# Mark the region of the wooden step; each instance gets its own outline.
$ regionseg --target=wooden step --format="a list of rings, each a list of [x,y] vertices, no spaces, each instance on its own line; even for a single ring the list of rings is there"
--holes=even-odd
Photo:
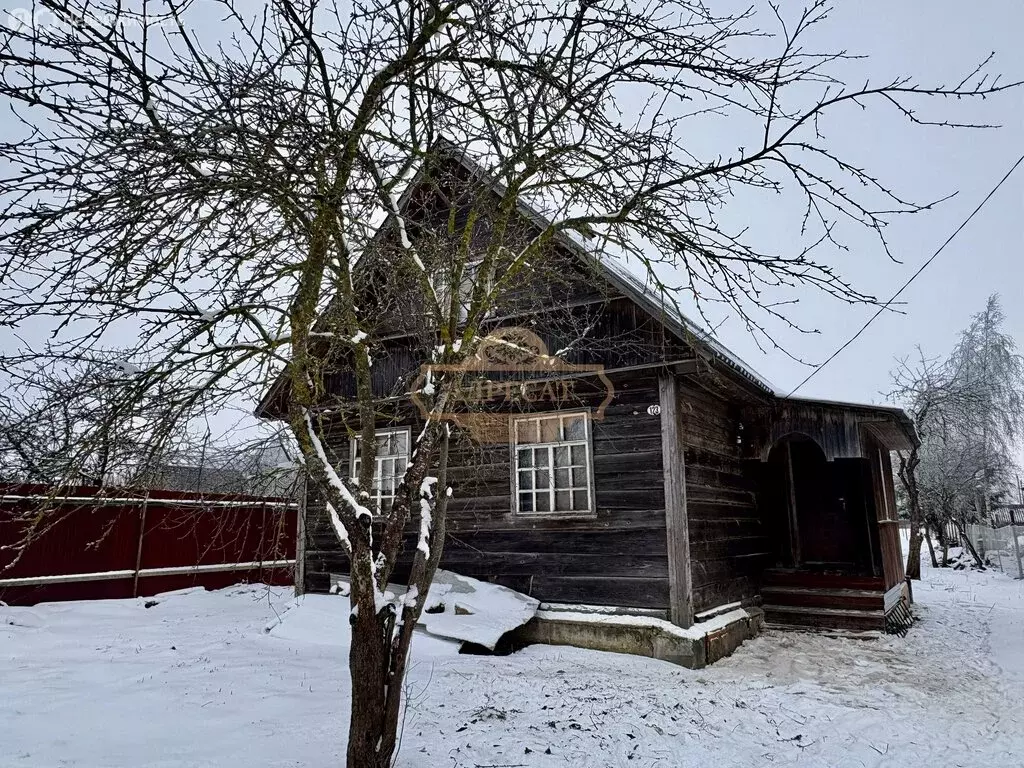
[[[812,607],[831,609],[882,610],[884,606],[884,593],[872,590],[847,589],[843,588],[833,589],[778,586],[765,586],[761,591],[764,602],[772,605]]]
[[[884,613],[880,610],[837,609],[766,604],[764,608],[766,621],[769,625],[783,625],[856,631],[885,630]]]
[[[882,577],[864,576],[854,576],[842,574],[818,573],[806,571],[799,571],[776,569],[769,569],[764,572],[763,583],[766,587],[792,587],[810,589],[844,589],[867,590],[884,592],[884,581]]]

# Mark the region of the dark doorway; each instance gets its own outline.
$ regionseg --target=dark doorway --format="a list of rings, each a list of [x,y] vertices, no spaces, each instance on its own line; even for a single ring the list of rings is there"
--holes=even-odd
[[[830,463],[816,442],[801,435],[791,435],[779,441],[773,449],[765,468],[772,478],[761,486],[769,492],[773,507],[779,511],[775,519],[781,524],[779,542],[785,565],[811,570],[869,575],[872,569],[866,494],[863,459],[838,459]]]
[[[812,440],[790,440],[790,446],[796,513],[800,542],[801,561],[804,566],[819,569],[849,571],[857,568],[857,544],[860,539],[854,518],[857,510],[852,508],[848,497],[845,466],[828,462],[820,448]]]

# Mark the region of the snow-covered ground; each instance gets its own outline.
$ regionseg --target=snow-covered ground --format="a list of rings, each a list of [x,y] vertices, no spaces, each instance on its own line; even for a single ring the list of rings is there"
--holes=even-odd
[[[452,644],[422,636],[416,640],[399,766],[495,766],[849,766],[1024,766],[1024,583],[998,574],[929,570],[915,588],[919,621],[906,639],[888,637],[869,641],[770,631],[712,667],[696,672],[644,658],[553,647],[533,647],[508,657],[459,656]],[[148,609],[144,600],[82,602],[0,609],[0,766],[95,768],[171,768],[341,766],[348,694],[345,635],[346,599],[312,595],[294,606],[285,590],[238,586],[220,592],[189,591],[162,596]]]

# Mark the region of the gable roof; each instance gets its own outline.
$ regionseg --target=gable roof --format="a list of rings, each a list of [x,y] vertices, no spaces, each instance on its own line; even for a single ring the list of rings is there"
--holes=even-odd
[[[615,256],[599,254],[568,232],[557,231],[554,239],[593,271],[606,279],[612,287],[639,307],[700,354],[724,366],[765,394],[779,401],[795,401],[826,406],[836,406],[864,412],[873,412],[891,419],[912,443],[919,442],[913,423],[902,409],[895,407],[785,396],[751,367],[704,328],[681,311],[676,301],[643,281]],[[442,140],[438,145],[439,151],[457,162],[472,176],[483,181],[485,187],[500,195],[505,191],[505,185],[487,171],[466,152],[452,143]],[[539,229],[547,229],[551,221],[522,198],[517,197],[517,212]],[[405,208],[415,190],[425,178],[425,165],[421,165],[396,202],[400,210]],[[255,411],[257,415],[265,414],[284,379],[283,375],[278,377],[261,399]],[[389,216],[374,233],[371,243],[383,237],[390,220]]]
[[[598,256],[590,247],[560,229],[555,236],[556,241],[575,255],[594,272],[605,277],[614,288],[662,323],[682,340],[695,345],[714,359],[718,360],[766,393],[775,395],[776,389],[734,353],[713,337],[711,333],[685,315],[678,307],[678,303],[638,278],[623,262],[611,255]],[[449,142],[442,142],[441,151],[459,162],[469,173],[482,179],[487,187],[500,194],[504,192],[505,186],[490,174],[464,151]],[[540,229],[546,229],[552,222],[522,198],[517,197],[517,212]],[[399,203],[405,202],[415,185],[422,177],[418,174],[407,187]]]
[[[711,334],[680,311],[675,301],[645,283],[617,258],[609,255],[598,256],[589,246],[564,231],[557,231],[554,240],[579,259],[584,266],[607,280],[610,285],[624,297],[630,300],[683,341],[691,345],[698,354],[723,364],[764,394],[775,395],[776,389],[735,354],[716,339]],[[442,139],[437,145],[438,152],[456,162],[473,177],[481,180],[484,187],[500,195],[505,191],[505,185],[488,172],[464,151],[451,142]],[[546,229],[552,222],[519,196],[517,200],[517,212],[526,220],[540,229]],[[280,393],[284,378],[283,374],[278,376],[261,398],[253,412],[259,417],[267,416],[274,398]],[[406,207],[415,191],[426,178],[426,168],[424,162],[410,180],[396,202],[400,211]],[[390,220],[387,216],[372,236],[370,244],[377,242],[386,234]]]

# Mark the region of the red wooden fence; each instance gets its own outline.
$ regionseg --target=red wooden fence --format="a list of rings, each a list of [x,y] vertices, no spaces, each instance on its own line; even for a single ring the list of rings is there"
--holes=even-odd
[[[133,597],[193,586],[217,588],[244,581],[283,585],[292,584],[295,559],[297,505],[285,499],[219,494],[198,494],[176,491],[86,487],[55,487],[24,485],[0,485],[0,600],[10,604],[29,605],[44,601]]]

